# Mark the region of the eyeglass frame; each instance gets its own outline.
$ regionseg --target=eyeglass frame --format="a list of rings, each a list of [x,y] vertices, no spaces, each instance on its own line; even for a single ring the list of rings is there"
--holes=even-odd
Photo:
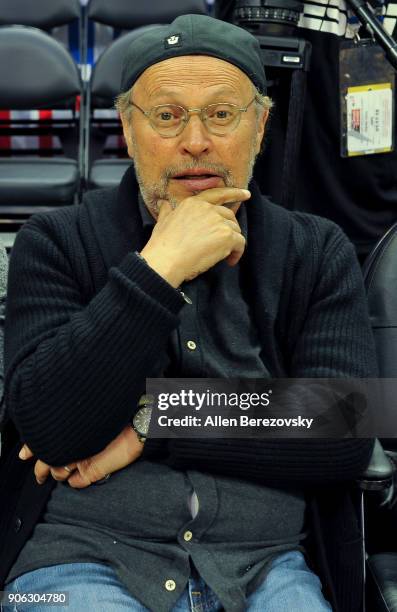
[[[146,111],[132,101],[129,102],[130,105],[135,107],[142,112],[145,117],[147,117],[152,128],[163,138],[172,138],[181,134],[189,121],[192,113],[199,115],[200,119],[208,132],[214,135],[223,136],[233,132],[240,124],[242,112],[246,112],[250,105],[255,101],[260,102],[257,93],[252,100],[244,107],[239,107],[231,102],[219,102],[210,104],[203,108],[194,108],[186,109],[185,107],[175,104],[162,104],[153,106],[150,110]],[[239,111],[238,120],[235,126],[230,131],[223,134],[217,134],[209,129],[203,117],[203,113],[211,106],[219,106],[222,105],[226,105],[234,107],[235,109]],[[168,136],[160,133],[156,127],[154,127],[150,118],[152,111],[159,107],[173,106],[183,110],[186,117],[182,121],[182,129],[175,134]]]

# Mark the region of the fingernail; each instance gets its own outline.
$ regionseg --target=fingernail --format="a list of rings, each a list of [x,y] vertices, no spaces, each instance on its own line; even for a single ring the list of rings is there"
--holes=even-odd
[[[36,479],[38,484],[40,485],[44,483],[44,480],[42,479]]]
[[[24,459],[26,458],[26,451],[24,447],[20,450],[18,457],[19,455],[19,458]]]
[[[242,191],[247,195],[251,195],[251,192],[249,190],[243,189]]]

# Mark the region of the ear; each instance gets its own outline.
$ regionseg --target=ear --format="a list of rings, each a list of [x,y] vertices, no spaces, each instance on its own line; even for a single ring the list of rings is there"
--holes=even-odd
[[[268,120],[269,115],[269,111],[267,110],[262,113],[262,115],[258,122],[258,124],[256,136],[256,145],[255,154],[259,154],[264,136],[265,132],[265,128]]]
[[[122,124],[124,138],[126,142],[127,148],[128,153],[129,157],[133,159],[134,155],[134,150],[133,146],[131,130],[131,126],[130,122],[126,118],[125,114],[121,114],[120,117]]]

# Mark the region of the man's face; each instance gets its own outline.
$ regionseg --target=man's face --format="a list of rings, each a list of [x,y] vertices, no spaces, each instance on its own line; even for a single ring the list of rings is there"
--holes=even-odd
[[[201,120],[198,114],[193,114],[181,134],[173,137],[164,138],[152,128],[147,117],[134,107],[128,117],[122,117],[124,134],[128,147],[128,153],[133,160],[142,196],[152,215],[156,218],[158,213],[157,200],[166,199],[174,207],[185,198],[210,188],[229,186],[247,189],[256,156],[259,152],[268,112],[262,112],[258,118],[254,102],[241,117],[240,123],[235,130],[222,136],[211,134]],[[247,106],[254,96],[254,89],[251,81],[240,69],[220,59],[207,56],[180,56],[163,61],[148,68],[133,85],[131,100],[145,111],[162,104],[175,104],[187,108],[204,108],[210,104],[226,102],[234,104],[241,108]],[[198,173],[194,181],[182,177]],[[232,207],[237,211],[239,203]]]

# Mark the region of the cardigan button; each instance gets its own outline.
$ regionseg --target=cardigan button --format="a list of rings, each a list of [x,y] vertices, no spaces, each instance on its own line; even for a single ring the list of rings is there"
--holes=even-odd
[[[183,537],[186,542],[192,541],[193,533],[189,530],[184,533]]]
[[[167,591],[174,591],[176,587],[176,584],[174,580],[170,579],[168,579],[167,581],[166,579],[165,585],[164,585]]]
[[[22,526],[22,522],[21,518],[18,517],[15,521],[14,527],[14,531],[17,533],[19,532]]]

